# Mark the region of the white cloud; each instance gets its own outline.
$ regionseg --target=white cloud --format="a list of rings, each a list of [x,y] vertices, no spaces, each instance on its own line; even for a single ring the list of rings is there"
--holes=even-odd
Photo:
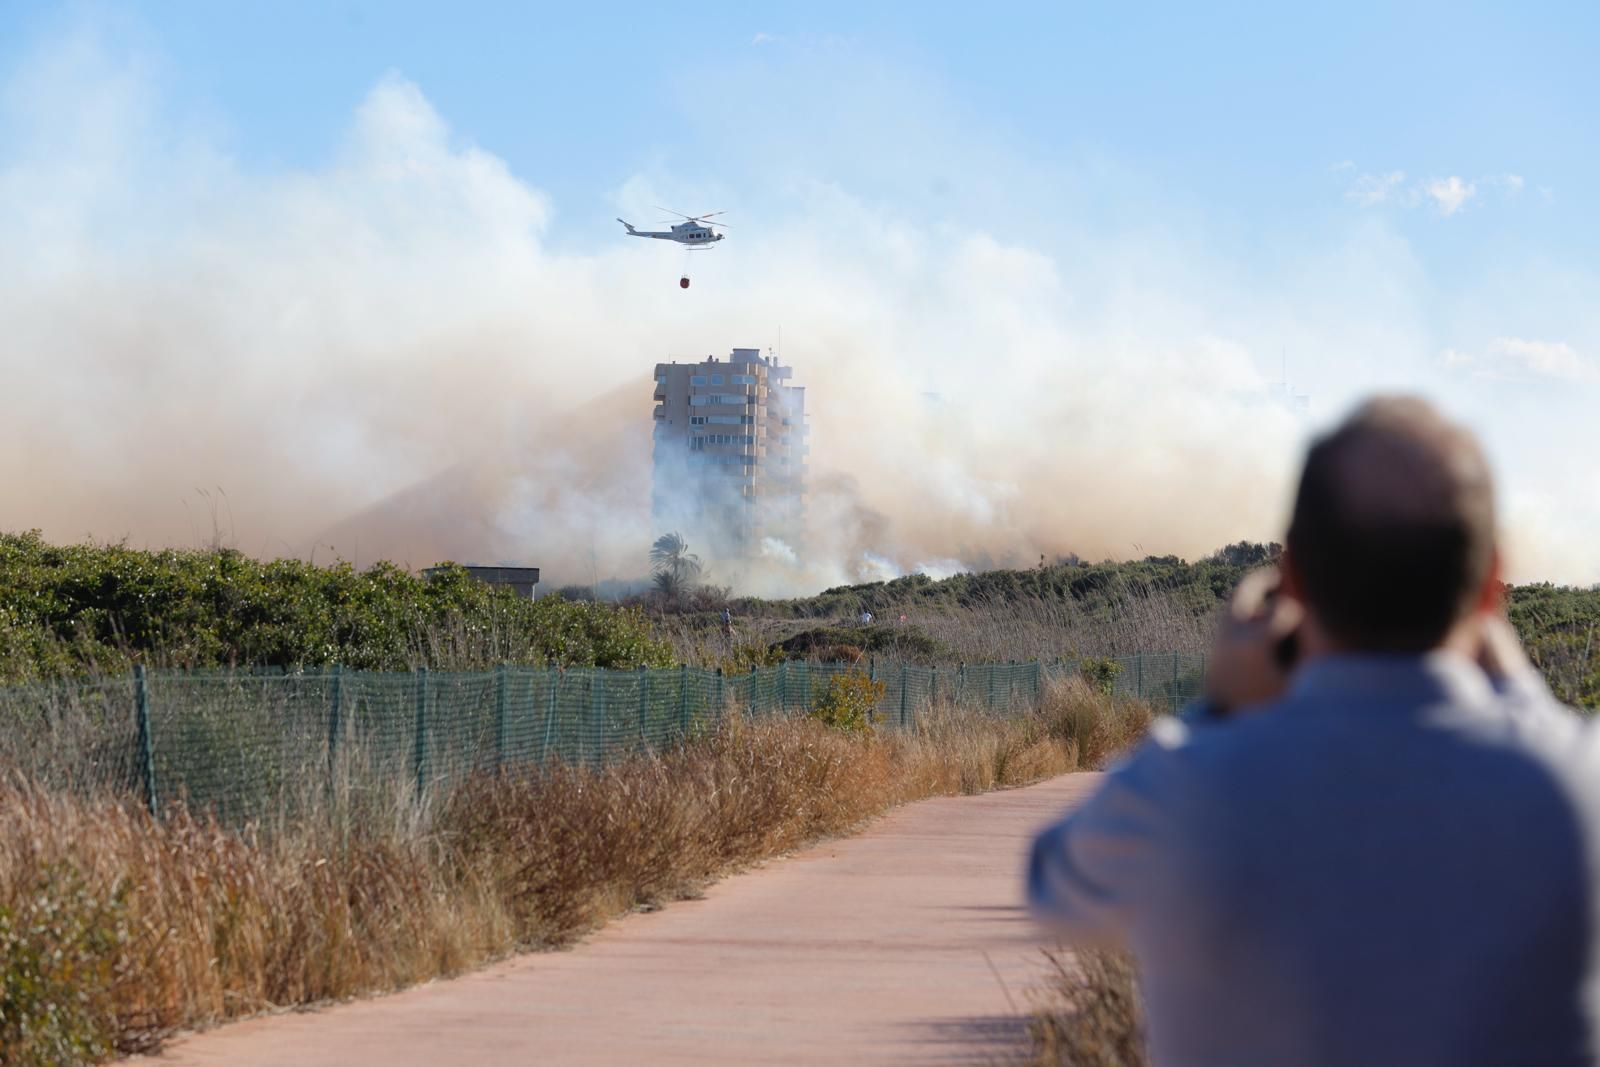
[[[1580,352],[1568,343],[1525,339],[1512,337],[1500,337],[1491,340],[1480,355],[1447,348],[1439,355],[1439,365],[1450,372],[1501,382],[1539,382],[1572,385],[1600,385],[1600,362]]]
[[[1566,342],[1549,342],[1506,337],[1493,340],[1489,348],[1490,354],[1508,366],[1517,368],[1534,377],[1571,384],[1600,384],[1600,362],[1576,350]]]
[[[1427,180],[1408,181],[1404,170],[1394,170],[1380,173],[1363,173],[1356,176],[1345,192],[1346,199],[1364,207],[1391,205],[1412,208],[1425,204],[1433,206],[1445,217],[1455,215],[1480,196],[1482,190],[1493,189],[1506,199],[1518,197],[1527,185],[1524,177],[1514,172],[1470,179],[1455,175]],[[1348,161],[1331,168],[1336,172],[1355,169]],[[1541,192],[1548,198],[1548,192],[1541,186]]]
[[[777,35],[766,33],[768,32],[757,31],[750,42],[754,46],[759,46],[768,44],[777,43],[780,39]]]
[[[1383,174],[1363,174],[1358,177],[1347,192],[1346,197],[1363,206],[1373,206],[1388,201],[1401,187],[1405,179],[1405,172],[1397,170]]]
[[[1460,211],[1477,193],[1476,185],[1472,182],[1463,181],[1459,176],[1451,176],[1444,179],[1436,179],[1428,182],[1424,188],[1427,196],[1433,200],[1442,214],[1448,216]]]

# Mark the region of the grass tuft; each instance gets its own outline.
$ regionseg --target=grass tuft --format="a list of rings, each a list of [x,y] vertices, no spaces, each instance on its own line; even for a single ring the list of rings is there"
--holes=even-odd
[[[1144,1046],[1144,1025],[1133,960],[1123,953],[1080,949],[1046,953],[1051,969],[1042,1004],[1028,1022],[1032,1046],[1028,1067],[1146,1067],[1148,1061]]]

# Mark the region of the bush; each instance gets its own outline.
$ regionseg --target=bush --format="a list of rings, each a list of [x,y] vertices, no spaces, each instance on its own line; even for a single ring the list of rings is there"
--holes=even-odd
[[[183,667],[242,666],[302,667],[335,664],[366,670],[407,670],[420,665],[443,669],[479,669],[501,662],[539,666],[620,668],[672,666],[675,659],[640,611],[550,597],[534,601],[474,580],[463,568],[445,564],[427,579],[383,562],[359,572],[346,562],[324,568],[296,560],[258,561],[232,550],[150,552],[116,545],[53,546],[32,534],[0,534],[0,682],[126,670],[135,662]]]
[[[141,1042],[118,1041],[125,1036],[112,1004],[117,967],[130,939],[124,912],[125,883],[105,898],[90,891],[78,870],[59,862],[39,872],[25,896],[9,907],[0,902],[0,1046],[6,1063],[71,1065],[107,1058],[113,1051],[136,1051]]]
[[[1116,678],[1123,672],[1123,664],[1114,658],[1102,657],[1089,657],[1079,661],[1078,674],[1096,690],[1108,696],[1113,695]]]
[[[849,670],[830,677],[817,685],[810,714],[811,718],[833,729],[848,733],[865,733],[872,731],[878,702],[883,699],[887,688],[885,683],[876,681],[863,671]]]

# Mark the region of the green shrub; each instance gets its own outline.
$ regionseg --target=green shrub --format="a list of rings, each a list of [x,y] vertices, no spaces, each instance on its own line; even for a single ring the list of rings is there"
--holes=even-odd
[[[718,664],[726,675],[745,674],[758,669],[776,666],[785,660],[781,650],[758,643],[737,645],[728,655],[721,658]]]
[[[59,865],[44,872],[17,910],[0,906],[0,1054],[0,1060],[13,1067],[80,1064],[107,1058],[116,1048],[122,1030],[112,1005],[118,963],[129,940],[122,892],[107,901],[90,890],[77,870]]]
[[[832,676],[816,685],[810,716],[828,727],[849,733],[867,733],[873,728],[877,703],[884,698],[887,688],[885,684],[874,680],[866,673],[858,670],[849,670]]]
[[[0,534],[0,682],[127,670],[135,661],[175,667],[343,665],[364,670],[406,670],[422,665],[443,669],[479,669],[501,662],[536,666],[633,668],[673,666],[672,650],[655,636],[640,610],[549,597],[534,601],[474,580],[464,568],[445,564],[427,578],[382,562],[360,572],[346,562],[324,567],[296,560],[259,561],[232,550],[146,551],[119,545],[50,546],[36,533]]]
[[[1123,664],[1114,658],[1104,657],[1088,657],[1079,661],[1078,674],[1097,691],[1108,696],[1113,695],[1116,678],[1123,672]]]

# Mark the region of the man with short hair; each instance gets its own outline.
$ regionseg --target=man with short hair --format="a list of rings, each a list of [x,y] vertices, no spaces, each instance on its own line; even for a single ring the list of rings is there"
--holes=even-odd
[[[1600,743],[1593,728],[1551,700],[1501,615],[1493,488],[1486,460],[1472,436],[1417,399],[1380,398],[1362,406],[1308,452],[1279,573],[1243,582],[1221,628],[1200,723],[1159,720],[1150,737],[1079,809],[1036,839],[1029,867],[1029,897],[1036,911],[1076,939],[1126,945],[1139,961],[1152,1059],[1160,1066],[1587,1064],[1600,1062]]]

